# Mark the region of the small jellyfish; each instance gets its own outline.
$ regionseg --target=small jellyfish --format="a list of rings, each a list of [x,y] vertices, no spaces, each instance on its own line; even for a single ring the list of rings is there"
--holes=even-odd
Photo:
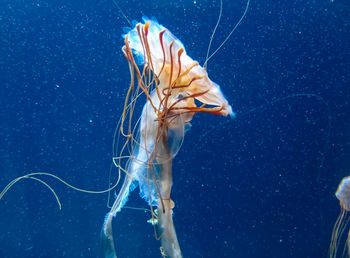
[[[339,216],[335,223],[333,228],[332,235],[329,252],[329,258],[333,258],[337,257],[337,254],[344,231],[348,228],[349,219],[350,219],[349,213],[350,209],[350,176],[342,179],[341,183],[339,185],[335,195],[340,202],[341,211]],[[347,235],[342,254],[342,257],[346,256],[350,258],[350,232],[349,230]]]

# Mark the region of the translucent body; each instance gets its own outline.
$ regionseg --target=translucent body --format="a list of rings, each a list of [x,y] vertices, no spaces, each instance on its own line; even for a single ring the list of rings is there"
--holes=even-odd
[[[127,173],[122,187],[110,211],[107,215],[101,234],[102,244],[106,257],[116,257],[112,229],[112,220],[120,210],[126,202],[130,191],[138,185],[140,190],[140,194],[152,207],[157,205],[158,213],[158,227],[162,244],[162,255],[169,257],[182,257],[172,219],[174,204],[170,197],[172,184],[172,160],[176,155],[183,141],[184,133],[195,113],[208,113],[227,116],[233,116],[234,114],[218,85],[210,80],[205,69],[187,55],[183,45],[174,35],[156,22],[144,20],[145,24],[138,24],[124,35],[125,41],[123,52],[129,64],[131,79],[129,90],[126,97],[124,110],[121,120],[120,134],[126,139],[119,156],[123,156],[125,149],[130,149],[129,158],[124,167],[121,158],[115,157],[115,163],[118,168]],[[133,112],[137,100],[142,93],[147,97],[140,118],[135,121]],[[136,129],[138,137],[134,137]],[[198,101],[202,103],[197,106]]]
[[[350,240],[349,236],[350,232],[348,226],[349,221],[350,199],[350,177],[345,177],[341,181],[335,194],[340,203],[341,211],[339,216],[333,228],[331,241],[329,253],[329,257],[333,258],[337,257],[337,255],[340,244],[344,231],[349,231],[343,248],[342,257],[346,256],[350,258]]]

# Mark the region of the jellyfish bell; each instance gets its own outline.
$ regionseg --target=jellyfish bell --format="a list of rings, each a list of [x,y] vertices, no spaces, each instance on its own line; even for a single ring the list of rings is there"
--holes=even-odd
[[[135,28],[124,35],[126,46],[123,50],[124,53],[130,49],[137,58],[138,62],[142,62],[146,65],[148,65],[159,81],[157,88],[157,92],[153,92],[152,97],[152,101],[156,104],[161,104],[158,111],[164,107],[174,113],[192,113],[205,112],[227,116],[228,115],[234,115],[231,107],[225,98],[218,85],[210,80],[206,70],[202,67],[187,54],[182,42],[163,26],[154,21],[143,18],[144,24],[138,23]],[[204,106],[209,105],[216,107],[212,109],[198,109],[195,104],[194,99],[200,101]],[[187,117],[183,122],[187,122],[192,117]],[[127,59],[131,56],[126,55]]]
[[[350,177],[346,177],[342,179],[342,180],[338,187],[338,188],[335,194],[337,198],[340,202],[340,206],[345,210],[348,211],[350,211]]]
[[[338,257],[337,256],[338,251],[344,231],[348,231],[345,242],[343,246],[342,256],[345,256],[350,257],[350,231],[348,227],[348,224],[350,220],[349,212],[350,210],[350,176],[342,179],[339,185],[335,194],[336,198],[339,200],[340,204],[341,211],[337,219],[333,228],[330,245],[329,252],[329,257],[332,258]]]

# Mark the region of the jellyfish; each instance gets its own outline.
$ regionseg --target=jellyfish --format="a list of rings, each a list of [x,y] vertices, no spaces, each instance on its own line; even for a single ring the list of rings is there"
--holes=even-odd
[[[340,203],[341,212],[333,228],[330,246],[329,253],[329,257],[332,258],[336,257],[339,247],[342,236],[348,225],[349,220],[350,202],[350,176],[342,179],[335,194]],[[346,255],[350,258],[350,231],[349,231],[345,242],[342,256]]]
[[[122,49],[130,70],[130,84],[125,99],[123,112],[119,122],[116,144],[118,152],[114,156],[113,161],[120,173],[125,172],[124,181],[110,210],[107,214],[101,232],[101,242],[105,257],[116,257],[116,249],[113,237],[112,221],[123,207],[128,199],[129,193],[138,187],[140,195],[150,206],[152,216],[151,223],[158,226],[155,232],[156,238],[161,240],[161,253],[163,257],[182,257],[172,217],[175,203],[171,198],[172,182],[172,163],[182,144],[185,133],[190,127],[190,123],[195,113],[206,113],[225,116],[234,116],[234,112],[217,84],[209,79],[206,69],[201,66],[188,55],[182,43],[171,32],[154,20],[143,18],[143,23],[138,23],[123,35],[125,44]],[[135,115],[140,98],[145,101],[140,116]],[[120,146],[120,139],[124,140]]]

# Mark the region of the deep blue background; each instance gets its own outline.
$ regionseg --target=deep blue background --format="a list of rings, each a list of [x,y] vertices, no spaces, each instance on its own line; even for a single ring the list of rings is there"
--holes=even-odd
[[[350,2],[346,0],[252,1],[247,16],[225,46],[209,63],[208,70],[210,78],[219,84],[237,114],[236,120],[203,114],[195,117],[180,152],[174,161],[174,183],[172,195],[176,204],[174,221],[184,257],[326,257],[332,228],[340,210],[334,193],[342,177],[350,174]],[[111,163],[113,133],[123,106],[123,99],[129,84],[129,72],[121,51],[123,27],[128,25],[112,1],[75,0],[49,1],[1,0],[0,8],[0,189],[16,177],[32,172],[44,171],[56,174],[74,185],[87,189],[106,189],[108,182],[108,174]],[[107,208],[107,195],[93,195],[76,192],[53,180],[48,179],[62,201],[62,211],[58,210],[54,197],[45,187],[35,181],[23,180],[13,187],[0,202],[0,257],[99,257],[99,234]],[[143,15],[154,17],[181,39],[191,57],[203,63],[211,33],[216,22],[219,10],[219,1],[138,1],[119,1],[120,7],[130,19],[140,20]],[[146,223],[150,214],[125,208],[115,225],[119,257],[159,257],[159,243],[154,239],[152,226]],[[222,21],[214,40],[214,49],[221,43],[242,14],[246,2],[225,0]],[[136,207],[148,207],[135,191],[128,205]],[[309,96],[296,94],[315,94]]]

